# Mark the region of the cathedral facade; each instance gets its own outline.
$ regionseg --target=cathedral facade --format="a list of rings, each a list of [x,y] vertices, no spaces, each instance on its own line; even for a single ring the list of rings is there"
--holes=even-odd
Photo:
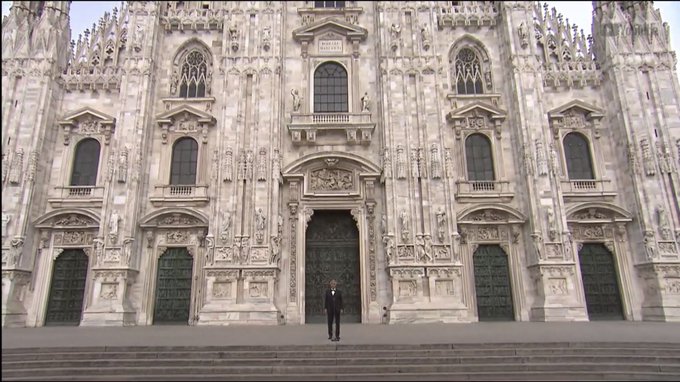
[[[530,1],[414,1],[410,2],[272,1],[128,1],[71,42],[68,1],[16,1],[2,24],[2,325],[32,327],[57,324],[117,326],[175,323],[192,325],[301,324],[323,320],[322,292],[334,278],[345,296],[345,321],[368,323],[631,320],[680,321],[680,177],[680,93],[668,28],[651,1],[593,1],[593,36],[587,36],[549,7]]]

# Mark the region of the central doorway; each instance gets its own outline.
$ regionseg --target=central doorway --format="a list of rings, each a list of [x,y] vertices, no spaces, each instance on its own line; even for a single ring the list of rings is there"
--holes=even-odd
[[[480,245],[473,255],[473,263],[478,316],[479,321],[514,321],[513,305],[509,272],[508,259],[507,255],[499,245]]]
[[[349,211],[343,210],[315,210],[311,220],[308,225],[306,236],[305,279],[305,323],[326,323],[326,317],[324,310],[324,295],[330,280],[335,279],[338,284],[338,289],[342,291],[344,311],[340,322],[361,322],[361,288],[359,254],[359,233],[355,222]]]
[[[186,248],[170,248],[158,259],[158,268],[157,275],[153,322],[155,325],[162,324],[187,325],[189,320],[192,282],[193,259]]]
[[[82,249],[66,249],[55,260],[48,301],[45,322],[45,326],[54,325],[79,325],[81,318],[89,259]]]

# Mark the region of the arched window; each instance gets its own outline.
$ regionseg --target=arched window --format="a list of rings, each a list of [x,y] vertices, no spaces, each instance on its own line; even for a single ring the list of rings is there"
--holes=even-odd
[[[206,56],[202,52],[195,50],[186,55],[180,63],[181,69],[179,96],[183,98],[191,98],[206,97],[206,80],[208,69]]]
[[[465,153],[467,165],[467,173],[469,181],[491,181],[495,180],[492,155],[491,150],[491,144],[488,138],[481,134],[472,134],[465,140]]]
[[[472,49],[468,48],[463,48],[458,53],[454,62],[454,69],[457,94],[483,94],[483,89],[482,72],[480,62],[478,57]]]
[[[100,144],[96,139],[88,138],[80,141],[75,150],[74,161],[70,184],[72,186],[92,186],[96,185],[97,175],[99,163],[100,151]]]
[[[172,185],[191,185],[196,184],[198,145],[194,139],[186,137],[177,140],[173,146],[170,183]]]
[[[340,65],[336,63],[325,63],[317,68],[314,75],[314,113],[348,112],[348,79],[346,70]]]
[[[584,136],[578,133],[568,133],[563,140],[563,144],[569,179],[594,179],[594,175],[588,142]]]
[[[315,1],[315,8],[344,8],[345,6],[345,1]]]

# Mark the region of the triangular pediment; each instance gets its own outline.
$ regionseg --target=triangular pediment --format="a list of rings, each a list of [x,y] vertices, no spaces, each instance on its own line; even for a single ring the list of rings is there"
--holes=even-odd
[[[596,119],[604,117],[604,111],[597,107],[584,101],[576,99],[569,102],[563,105],[548,112],[549,118],[558,118],[562,117],[570,111],[570,110],[575,109],[587,116],[588,119],[596,118]]]
[[[330,17],[299,28],[293,31],[293,38],[298,41],[312,41],[315,37],[327,32],[333,32],[352,40],[362,40],[366,38],[367,34],[367,30],[352,24]]]
[[[98,120],[101,124],[105,125],[110,124],[115,124],[115,118],[109,115],[91,108],[89,107],[84,107],[65,116],[63,120],[59,121],[59,125],[73,125],[75,121],[84,120]]]
[[[448,113],[447,117],[449,120],[453,120],[473,116],[488,116],[491,120],[500,119],[506,119],[506,112],[487,103],[478,101],[455,109]]]
[[[182,105],[177,107],[160,114],[155,117],[158,123],[166,122],[171,124],[174,119],[189,119],[190,116],[196,119],[200,122],[209,123],[214,123],[215,119],[212,115],[192,107],[188,105]]]

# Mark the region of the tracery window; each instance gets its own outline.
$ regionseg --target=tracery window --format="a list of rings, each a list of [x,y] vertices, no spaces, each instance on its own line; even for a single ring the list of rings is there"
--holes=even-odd
[[[96,185],[96,181],[99,164],[100,150],[100,144],[96,139],[88,138],[80,141],[75,150],[74,162],[71,177],[70,186],[92,186]]]
[[[468,180],[471,181],[494,181],[495,179],[494,169],[491,148],[491,144],[488,138],[482,134],[472,134],[465,139],[465,152]]]
[[[193,51],[186,55],[181,65],[179,96],[183,98],[191,98],[206,97],[206,87],[208,69],[206,57],[202,52],[197,51]]]
[[[331,62],[325,63],[318,67],[314,75],[314,113],[348,112],[348,78],[347,71],[339,64]]]
[[[589,147],[587,139],[582,134],[576,133],[569,133],[564,137],[563,144],[569,179],[573,180],[588,179],[595,179]]]
[[[454,69],[457,94],[482,94],[483,90],[482,71],[479,58],[472,49],[466,48],[462,48],[455,57]]]
[[[170,182],[171,185],[192,185],[196,184],[197,165],[198,153],[198,144],[193,138],[185,137],[177,140],[173,146]]]

